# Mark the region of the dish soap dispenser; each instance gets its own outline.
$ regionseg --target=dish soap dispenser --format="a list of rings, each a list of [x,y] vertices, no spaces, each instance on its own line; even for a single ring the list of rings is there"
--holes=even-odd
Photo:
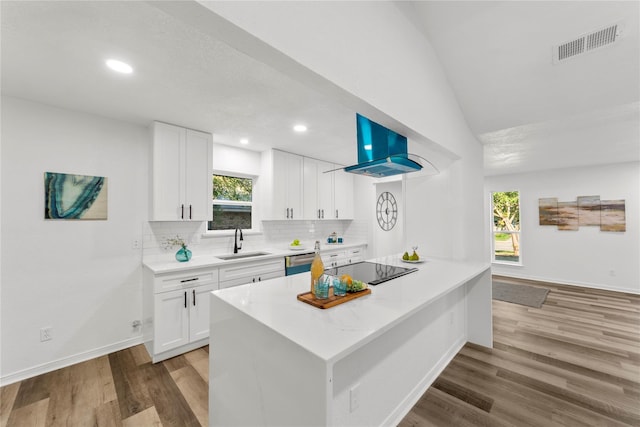
[[[320,254],[320,242],[316,240],[314,250],[315,254],[311,264],[310,273],[311,271],[311,281],[310,288],[311,294],[315,296],[315,290],[317,283],[320,278],[324,273],[324,266]]]

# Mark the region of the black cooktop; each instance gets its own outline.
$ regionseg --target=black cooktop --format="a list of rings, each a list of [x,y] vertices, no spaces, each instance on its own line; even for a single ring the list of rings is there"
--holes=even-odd
[[[324,270],[328,274],[336,276],[340,276],[344,274],[348,274],[354,279],[362,281],[372,285],[376,285],[401,276],[419,270],[416,268],[407,268],[382,264],[370,262],[360,262],[352,264],[328,269]]]

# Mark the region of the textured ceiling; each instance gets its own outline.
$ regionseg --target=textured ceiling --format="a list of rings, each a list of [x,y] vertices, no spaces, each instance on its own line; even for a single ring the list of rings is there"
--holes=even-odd
[[[398,3],[406,16],[427,36],[437,52],[471,129],[485,145],[485,174],[497,174],[635,160],[640,160],[640,117],[638,109],[640,93],[639,1],[507,1],[499,2],[427,1],[421,2]],[[609,46],[554,65],[552,59],[552,47],[615,23],[623,23],[623,31],[619,40]]]
[[[254,59],[190,27],[147,2],[111,2],[0,1],[2,25],[2,94],[145,125],[156,119],[214,133],[215,142],[236,145],[241,137],[250,139],[249,149],[259,150],[274,147],[344,164],[355,163],[355,112]],[[459,2],[425,1],[396,3],[410,21],[422,31],[436,49],[472,131],[485,145],[485,168],[488,175],[640,159],[639,134],[640,69],[638,31],[639,3],[634,1]],[[616,44],[554,66],[551,59],[552,46],[616,22],[624,22],[624,34]],[[130,61],[136,70],[132,76],[116,76],[102,65],[109,56]],[[293,134],[290,127],[299,121],[308,124],[309,132],[304,135]]]

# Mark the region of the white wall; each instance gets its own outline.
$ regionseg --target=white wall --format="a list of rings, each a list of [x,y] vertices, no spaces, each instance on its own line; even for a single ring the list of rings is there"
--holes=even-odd
[[[133,238],[140,238],[147,211],[148,177],[148,135],[145,128],[86,114],[79,113],[12,98],[2,98],[2,234],[1,285],[2,289],[1,380],[6,383],[140,342],[140,333],[132,328],[131,321],[141,319],[141,251],[132,249]],[[80,221],[44,220],[44,175],[46,171],[102,176],[108,177],[108,221]],[[53,341],[40,342],[41,327],[53,327]]]
[[[373,228],[374,230],[372,242],[372,250],[369,254],[375,257],[380,257],[395,253],[402,253],[410,248],[405,248],[404,244],[405,207],[402,189],[402,181],[395,181],[393,182],[384,182],[375,184],[375,192],[374,205],[372,209],[376,213],[373,218]],[[397,203],[398,215],[395,226],[389,230],[383,230],[379,225],[377,218],[377,203],[378,197],[384,192],[388,192],[392,194]]]
[[[489,205],[491,192],[519,190],[521,199],[521,251],[522,267],[494,264],[493,272],[497,274],[631,292],[640,294],[640,162],[626,163],[486,177],[485,182],[486,203],[485,230],[490,231]],[[626,232],[603,232],[596,226],[581,227],[575,231],[562,231],[553,226],[539,226],[538,198],[557,197],[559,201],[574,201],[579,196],[599,195],[602,200],[624,199],[626,204]]]
[[[347,104],[374,118],[389,116],[436,144],[428,144],[436,156],[437,147],[460,158],[451,165],[446,186],[450,195],[448,207],[436,207],[443,190],[434,182],[429,190],[406,200],[407,210],[418,210],[423,216],[419,222],[407,221],[406,229],[421,246],[443,247],[451,244],[451,254],[458,259],[489,260],[489,253],[483,230],[482,163],[482,147],[470,132],[443,70],[431,45],[392,2],[201,2],[219,17],[211,17],[211,25],[206,25],[207,18],[202,10],[171,10],[171,5],[161,4],[167,12],[179,14],[188,21],[210,29],[234,47],[258,57],[263,61],[308,83],[332,96],[338,96]],[[422,224],[433,221],[429,216],[442,217],[437,209],[448,209],[447,224],[440,224],[452,231],[443,239],[441,234],[424,232]],[[294,60],[298,67],[283,59],[284,54]],[[256,38],[239,34],[238,27]]]

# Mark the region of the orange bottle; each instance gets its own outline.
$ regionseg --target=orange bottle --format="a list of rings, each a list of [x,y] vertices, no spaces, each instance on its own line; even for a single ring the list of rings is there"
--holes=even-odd
[[[311,284],[310,288],[311,294],[315,296],[315,286],[320,277],[324,274],[324,266],[320,254],[320,242],[316,240],[314,251],[315,251],[315,255],[310,268],[311,276]]]

